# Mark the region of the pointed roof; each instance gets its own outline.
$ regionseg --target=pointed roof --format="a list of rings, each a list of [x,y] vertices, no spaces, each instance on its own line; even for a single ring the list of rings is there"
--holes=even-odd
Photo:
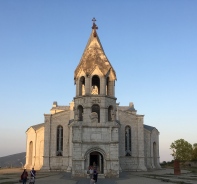
[[[110,71],[114,74],[115,80],[116,78],[116,74],[114,70],[105,53],[99,38],[97,33],[96,30],[97,28],[98,30],[97,24],[96,26],[95,21],[97,20],[93,19],[94,23],[93,21],[92,31],[90,35],[90,37],[86,46],[83,54],[79,64],[76,69],[74,73],[74,78],[76,79],[79,72],[82,70],[84,71],[86,75],[90,75],[92,73],[96,66],[98,66],[98,67],[103,74],[104,75],[108,74]]]

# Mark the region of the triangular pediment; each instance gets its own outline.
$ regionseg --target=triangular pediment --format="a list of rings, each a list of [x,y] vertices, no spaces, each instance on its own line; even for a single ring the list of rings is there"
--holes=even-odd
[[[42,123],[40,124],[34,125],[28,128],[28,129],[25,131],[29,133],[30,132],[34,132],[38,130],[39,130],[39,129],[44,127],[44,123]]]

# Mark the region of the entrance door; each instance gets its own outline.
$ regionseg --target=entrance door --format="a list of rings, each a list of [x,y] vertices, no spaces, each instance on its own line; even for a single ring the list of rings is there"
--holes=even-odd
[[[103,157],[101,153],[97,152],[92,152],[91,154],[90,152],[90,157],[89,161],[90,161],[89,165],[95,167],[96,167],[98,173],[103,173],[104,168],[103,161]]]

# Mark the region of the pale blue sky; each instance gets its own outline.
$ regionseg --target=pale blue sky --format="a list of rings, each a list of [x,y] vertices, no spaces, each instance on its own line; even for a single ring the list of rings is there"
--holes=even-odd
[[[68,105],[72,100],[75,94],[74,77],[74,71],[78,64],[90,35],[93,17],[97,18],[98,34],[106,54],[117,74],[116,91],[117,102],[121,105],[127,105],[132,101],[139,114],[145,114],[144,123],[157,128],[160,132],[160,161],[172,159],[169,148],[171,143],[175,140],[182,138],[193,144],[197,142],[196,132],[197,128],[196,108],[197,98],[197,1],[189,0],[150,0],[132,1],[102,0],[98,1],[88,0],[81,1],[53,0],[0,0],[0,61],[1,67],[0,78],[1,82],[0,99],[0,131],[0,157],[25,151],[26,141],[25,131],[32,125],[43,123],[44,119],[43,113],[49,113],[53,101],[57,101],[59,105]]]

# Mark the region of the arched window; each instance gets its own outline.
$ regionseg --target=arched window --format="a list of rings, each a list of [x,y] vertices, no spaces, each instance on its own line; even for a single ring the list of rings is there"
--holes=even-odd
[[[92,106],[92,112],[93,112],[97,113],[98,117],[98,122],[100,122],[100,109],[99,105],[95,104]]]
[[[80,104],[78,107],[78,117],[79,121],[83,121],[83,108]]]
[[[58,156],[62,156],[63,154],[63,127],[59,125],[57,128],[57,150],[56,155]]]
[[[85,78],[86,77],[82,76],[79,81],[79,94],[80,96],[85,95]]]
[[[109,95],[109,77],[107,77],[106,80],[106,95]]]
[[[112,115],[113,117],[113,106],[109,106],[108,111],[108,121],[112,121],[113,120]]]
[[[130,126],[126,126],[125,129],[125,150],[126,156],[131,156],[131,130]]]
[[[100,94],[100,78],[96,75],[95,74],[92,78],[92,83],[91,94],[96,95]]]

